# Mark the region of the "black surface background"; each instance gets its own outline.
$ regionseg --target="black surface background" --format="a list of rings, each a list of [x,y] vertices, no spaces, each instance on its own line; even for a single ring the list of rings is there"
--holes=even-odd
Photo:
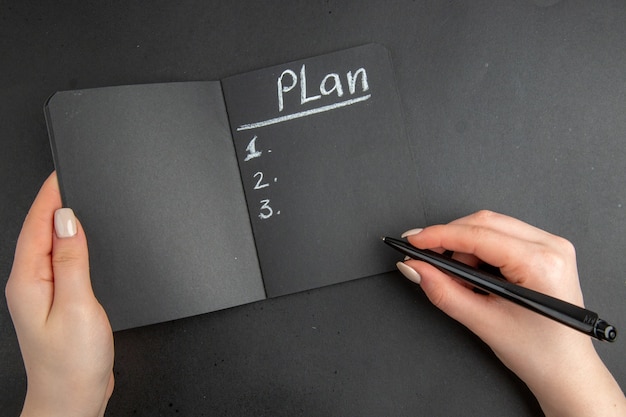
[[[345,1],[221,2],[103,2],[93,5],[76,2],[4,2],[0,3],[0,130],[1,137],[0,276],[6,281],[21,223],[39,187],[53,167],[41,108],[49,95],[58,90],[138,83],[217,79],[263,67],[370,42],[381,42],[391,51],[410,137],[418,158],[429,223],[446,221],[484,207],[514,215],[570,239],[577,246],[580,275],[586,303],[622,329],[626,329],[626,258],[622,254],[626,245],[626,195],[623,133],[626,129],[626,55],[624,51],[626,4],[621,1],[416,1],[376,2]],[[116,334],[116,390],[109,404],[107,416],[226,415],[285,416],[476,415],[527,416],[538,414],[537,404],[522,383],[506,370],[477,338],[430,306],[421,292],[394,273],[257,303],[216,313]],[[3,299],[0,303],[0,410],[3,415],[18,415],[25,390],[25,376],[12,324]],[[622,386],[626,385],[623,336],[614,345],[598,344],[598,350]]]

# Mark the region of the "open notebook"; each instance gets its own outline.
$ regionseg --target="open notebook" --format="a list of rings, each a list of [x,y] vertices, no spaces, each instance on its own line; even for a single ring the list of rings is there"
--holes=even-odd
[[[397,234],[424,221],[416,167],[408,143],[389,54],[381,45],[371,44],[213,81],[187,82],[124,86],[57,92],[46,102],[45,113],[64,205],[73,208],[85,228],[89,244],[93,289],[108,313],[114,331],[193,315],[391,271],[397,256],[380,242],[380,236]]]

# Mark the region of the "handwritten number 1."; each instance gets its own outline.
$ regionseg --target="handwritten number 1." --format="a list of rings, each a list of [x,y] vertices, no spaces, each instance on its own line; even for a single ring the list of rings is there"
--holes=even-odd
[[[260,157],[262,153],[262,151],[257,151],[256,148],[256,143],[257,135],[255,135],[251,140],[245,150],[248,152],[244,160],[244,162],[246,162],[254,158]]]

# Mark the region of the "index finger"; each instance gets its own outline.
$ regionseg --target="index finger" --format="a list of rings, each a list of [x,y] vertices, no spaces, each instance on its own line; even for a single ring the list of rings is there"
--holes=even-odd
[[[428,227],[418,234],[408,237],[409,242],[420,249],[442,248],[456,252],[473,255],[485,262],[501,269],[502,273],[511,281],[515,283],[525,282],[527,275],[524,270],[528,261],[537,250],[537,243],[528,241],[494,229],[480,225],[468,224],[453,224],[439,225]]]
[[[547,238],[552,235],[545,231],[515,218],[495,212],[487,210],[482,210],[470,215],[460,218],[449,223],[450,224],[471,225],[480,226],[492,229],[501,233],[510,235],[517,238],[534,242],[543,241]]]

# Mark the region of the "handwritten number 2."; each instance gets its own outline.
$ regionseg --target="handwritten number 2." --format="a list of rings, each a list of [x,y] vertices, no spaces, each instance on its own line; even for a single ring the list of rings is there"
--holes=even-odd
[[[269,199],[265,199],[260,201],[262,205],[260,209],[259,218],[263,220],[266,219],[270,218],[273,214],[273,210],[272,209],[269,205],[270,200]]]
[[[246,162],[254,158],[260,157],[262,153],[262,151],[257,151],[256,148],[256,143],[257,135],[255,135],[251,140],[246,148],[246,150],[248,153],[243,161]]]
[[[263,173],[261,172],[256,172],[254,175],[255,179],[257,176],[258,178],[256,185],[254,187],[255,190],[261,189],[269,186],[269,183],[262,183],[263,179]]]

